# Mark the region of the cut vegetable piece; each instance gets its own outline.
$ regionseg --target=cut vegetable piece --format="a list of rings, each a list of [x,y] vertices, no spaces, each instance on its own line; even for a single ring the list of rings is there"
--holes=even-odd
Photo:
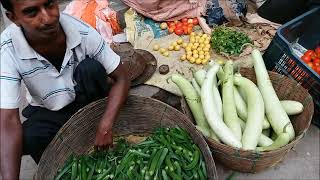
[[[201,90],[201,100],[204,113],[210,126],[222,142],[233,147],[239,148],[243,147],[242,146],[241,142],[237,139],[230,129],[226,126],[219,114],[216,107],[214,100],[212,88],[217,88],[215,87],[214,86],[214,77],[218,71],[220,66],[218,65],[213,65],[209,70],[203,83]]]
[[[255,72],[257,79],[257,84],[262,95],[264,101],[266,113],[266,115],[274,131],[279,135],[283,133],[283,129],[287,124],[287,132],[290,136],[290,140],[294,139],[295,135],[294,129],[292,124],[291,123],[289,118],[281,104],[274,89],[266,68],[262,57],[260,51],[256,49],[255,48],[252,52],[253,62]]]
[[[246,78],[242,77],[236,77],[238,76],[234,77],[234,83],[238,86],[244,89],[245,93],[247,97],[248,109],[248,116],[245,129],[242,136],[242,144],[244,149],[249,150],[253,150],[257,147],[258,141],[262,132],[262,129],[264,117],[264,104],[262,96],[259,90],[255,84],[253,82]]]
[[[224,79],[222,85],[222,99],[223,113],[223,117],[224,121],[226,124],[232,131],[238,140],[241,140],[242,133],[239,121],[238,122],[238,117],[235,103],[234,94],[234,85],[233,80],[234,82],[233,73],[233,63],[231,60],[227,61],[224,67]]]
[[[288,116],[289,115],[296,115],[301,113],[302,111],[303,113],[303,108],[304,108],[302,104],[303,103],[301,103],[297,101],[288,100],[287,100],[280,101],[281,104]]]

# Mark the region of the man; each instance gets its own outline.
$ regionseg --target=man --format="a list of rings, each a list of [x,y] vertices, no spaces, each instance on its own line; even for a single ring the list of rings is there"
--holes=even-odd
[[[94,144],[99,148],[105,148],[112,143],[112,125],[128,93],[129,83],[126,71],[120,61],[120,57],[114,53],[97,32],[86,24],[66,14],[60,14],[57,0],[1,0],[1,4],[7,11],[5,15],[14,23],[5,29],[1,36],[1,72],[0,76],[1,94],[1,120],[0,157],[1,175],[4,180],[18,179],[20,167],[21,155],[30,154],[35,161],[39,162],[42,153],[61,127],[78,109],[91,102],[108,95],[108,100],[104,114],[98,126]],[[25,84],[31,97],[30,105],[21,112],[28,119],[21,125],[19,116],[20,86],[22,80]],[[107,75],[113,80],[108,82]]]

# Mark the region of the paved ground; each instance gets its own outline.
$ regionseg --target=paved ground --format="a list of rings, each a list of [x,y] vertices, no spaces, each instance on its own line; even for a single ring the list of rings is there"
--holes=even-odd
[[[295,149],[290,152],[284,160],[274,167],[262,172],[255,174],[237,173],[234,179],[253,180],[276,180],[280,179],[287,180],[299,179],[306,180],[320,180],[320,146],[319,142],[320,132],[319,128],[312,125],[304,138],[296,147]],[[37,166],[31,158],[30,156],[23,156],[22,159],[20,179],[23,180],[31,180],[37,168]],[[137,94],[149,97],[153,96],[162,99],[166,93],[160,92],[157,88],[145,86],[142,86],[131,90],[131,94]],[[225,179],[234,172],[227,169],[216,163],[219,179]],[[163,99],[164,101],[173,105],[176,105],[176,98]],[[7,21],[4,21],[3,17],[0,18],[1,27],[1,31],[3,30],[4,24],[7,24]],[[62,2],[61,5],[62,9],[65,7],[66,3]]]

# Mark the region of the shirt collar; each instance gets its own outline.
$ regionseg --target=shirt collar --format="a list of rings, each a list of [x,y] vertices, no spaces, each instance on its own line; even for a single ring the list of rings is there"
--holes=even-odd
[[[16,52],[17,56],[21,59],[39,59],[39,56],[29,44],[26,39],[21,29],[21,28],[14,24],[12,24],[12,42]],[[74,27],[73,26],[71,22],[70,22],[66,19],[66,15],[60,13],[60,17],[59,21],[66,35],[67,50],[68,49],[72,49],[79,45],[81,42],[81,36],[78,30]]]

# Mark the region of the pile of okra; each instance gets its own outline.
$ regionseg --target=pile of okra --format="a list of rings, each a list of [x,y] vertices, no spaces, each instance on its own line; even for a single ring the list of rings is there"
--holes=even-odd
[[[58,180],[103,180],[107,179],[134,180],[164,180],[171,179],[175,180],[190,179],[207,179],[207,175],[205,163],[201,152],[197,145],[194,144],[191,138],[186,131],[177,127],[175,128],[159,128],[155,130],[153,134],[144,141],[137,144],[130,144],[123,138],[118,139],[114,148],[104,151],[94,152],[86,155],[70,156],[61,169],[59,169],[55,179]]]

